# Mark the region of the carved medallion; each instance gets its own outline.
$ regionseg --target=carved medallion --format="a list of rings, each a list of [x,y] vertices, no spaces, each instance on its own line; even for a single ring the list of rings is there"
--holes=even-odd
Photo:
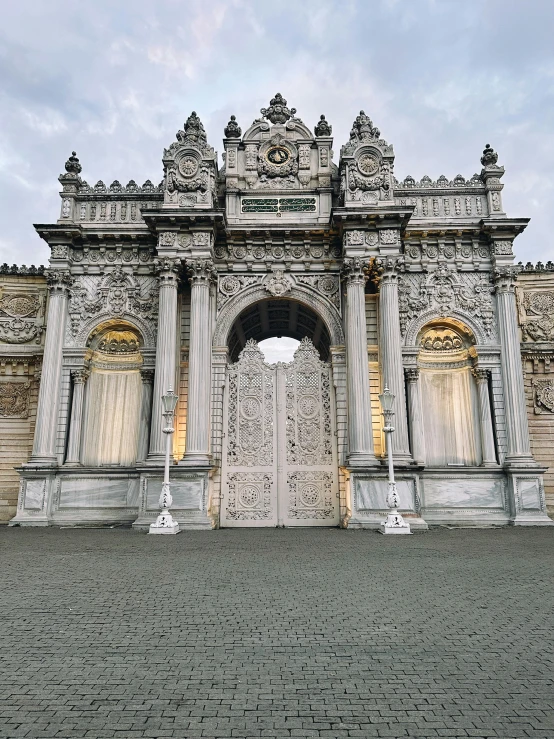
[[[0,416],[9,417],[27,418],[29,414],[29,401],[30,383],[2,382],[0,385]]]
[[[538,379],[534,381],[535,395],[534,402],[536,414],[549,413],[554,413],[554,380],[550,379]]]
[[[289,152],[284,147],[280,146],[277,146],[270,148],[266,155],[267,160],[272,164],[280,166],[286,163],[290,156]]]

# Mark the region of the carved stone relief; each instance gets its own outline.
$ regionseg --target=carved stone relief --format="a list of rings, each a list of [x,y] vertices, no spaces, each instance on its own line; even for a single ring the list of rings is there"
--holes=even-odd
[[[401,331],[404,336],[411,321],[425,311],[433,311],[436,316],[445,317],[457,310],[467,314],[480,322],[487,336],[492,336],[494,331],[494,311],[492,297],[493,288],[487,278],[478,273],[461,273],[451,270],[446,264],[441,264],[427,275],[405,273],[399,279],[399,307]]]
[[[542,342],[554,340],[554,291],[546,291],[525,291],[521,300],[521,292],[519,293],[520,301],[520,322],[523,341],[535,341]]]
[[[554,379],[533,379],[534,393],[534,412],[537,414],[549,413],[554,414]]]
[[[66,337],[66,341],[72,346],[84,321],[93,316],[107,315],[111,318],[123,317],[125,315],[136,315],[149,324],[153,333],[155,333],[158,307],[158,292],[155,276],[135,276],[123,270],[119,265],[102,276],[84,275],[77,278],[70,292],[69,309],[70,320]]]
[[[0,384],[0,416],[4,417],[19,418],[28,418],[29,412],[30,382],[1,382]]]

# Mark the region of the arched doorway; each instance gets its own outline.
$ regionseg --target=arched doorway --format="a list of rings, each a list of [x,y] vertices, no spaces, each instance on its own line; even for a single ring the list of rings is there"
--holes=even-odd
[[[241,311],[232,324],[228,336],[229,363],[226,373],[223,409],[223,433],[221,479],[220,525],[226,527],[251,526],[334,526],[339,524],[338,470],[334,390],[330,357],[331,338],[327,326],[314,310],[302,302],[281,298],[259,300]],[[301,341],[293,360],[288,363],[267,364],[257,342],[275,336],[287,336]]]

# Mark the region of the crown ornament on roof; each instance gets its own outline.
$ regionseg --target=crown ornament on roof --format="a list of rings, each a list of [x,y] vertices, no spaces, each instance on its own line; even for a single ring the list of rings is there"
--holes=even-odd
[[[483,167],[492,166],[496,165],[498,160],[498,155],[492,148],[488,143],[487,143],[480,161]]]
[[[230,119],[227,125],[224,129],[224,134],[226,138],[241,138],[242,131],[240,127],[236,121],[236,115],[231,115]]]
[[[65,168],[66,172],[78,175],[82,171],[82,167],[76,155],[76,151],[73,151],[71,156],[68,159],[65,164]]]
[[[263,117],[267,118],[272,124],[283,124],[293,117],[296,112],[297,112],[295,108],[288,109],[287,102],[279,92],[270,100],[270,104],[268,108],[262,108],[260,111]]]
[[[207,136],[203,124],[195,111],[193,111],[184,124],[184,130],[177,131],[176,138],[181,143],[194,143],[203,145],[207,145]]]
[[[369,118],[362,109],[356,118],[350,133],[350,142],[362,142],[378,140],[380,137],[380,130],[376,127],[374,127],[370,118]]]

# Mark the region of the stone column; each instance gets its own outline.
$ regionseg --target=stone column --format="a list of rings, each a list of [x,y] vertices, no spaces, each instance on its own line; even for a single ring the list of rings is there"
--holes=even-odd
[[[356,257],[344,260],[347,305],[346,336],[349,451],[347,462],[349,467],[361,467],[378,464],[374,453],[370,397],[364,288],[367,277],[364,273],[364,261]]]
[[[531,453],[526,408],[523,373],[518,331],[517,312],[514,287],[519,269],[512,266],[496,267],[493,273],[497,303],[497,313],[502,362],[502,370],[507,431],[507,451],[506,462],[534,464]]]
[[[410,426],[412,448],[411,450],[413,459],[420,465],[425,465],[426,459],[425,440],[423,424],[423,419],[421,399],[421,390],[419,380],[420,371],[419,368],[410,368],[405,370],[407,385],[408,414]]]
[[[154,373],[154,369],[145,369],[141,369],[142,389],[142,395],[140,421],[137,461],[145,461],[148,455],[151,420]]]
[[[408,433],[402,350],[399,316],[398,281],[398,268],[402,263],[402,257],[380,259],[378,265],[381,271],[379,297],[379,312],[380,324],[379,349],[383,387],[387,386],[395,396],[394,410],[395,414],[394,421],[395,431],[392,435],[392,450],[396,462],[411,462]]]
[[[210,466],[209,444],[211,379],[211,349],[212,323],[210,311],[210,286],[215,276],[213,262],[209,259],[199,259],[190,261],[187,266],[190,275],[191,293],[190,337],[186,437],[186,445],[183,463],[192,466]]]
[[[479,412],[482,452],[482,466],[496,466],[496,456],[491,413],[488,383],[488,370],[478,368],[474,368],[472,372],[477,384],[479,405]]]
[[[159,304],[158,327],[151,425],[149,462],[163,463],[165,458],[165,439],[162,429],[163,424],[162,413],[162,395],[166,393],[169,388],[175,389],[176,378],[177,330],[177,305],[178,271],[181,261],[166,258],[155,263],[159,273]]]
[[[30,464],[45,465],[56,465],[56,434],[58,422],[64,337],[67,314],[68,292],[72,279],[69,272],[47,270],[46,275],[49,291],[48,317],[37,411],[35,435]]]
[[[89,375],[88,369],[71,370],[71,375],[73,383],[73,395],[67,454],[66,465],[79,465],[80,461],[84,399],[84,393],[86,381]]]

